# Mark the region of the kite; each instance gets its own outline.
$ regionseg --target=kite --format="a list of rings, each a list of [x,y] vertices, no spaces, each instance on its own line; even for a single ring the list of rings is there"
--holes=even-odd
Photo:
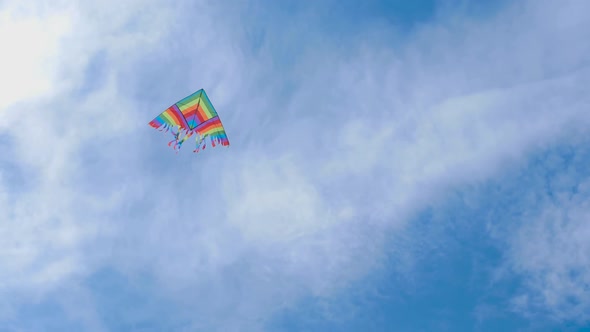
[[[170,131],[175,138],[167,144],[178,152],[182,145],[186,140],[194,135],[196,140],[196,147],[193,152],[198,152],[206,148],[206,143],[205,139],[209,137],[214,148],[218,144],[225,146],[229,146],[229,141],[227,135],[220,119],[215,109],[209,99],[205,91],[201,89],[179,101],[168,108],[151,121],[149,125],[154,128],[166,132]]]

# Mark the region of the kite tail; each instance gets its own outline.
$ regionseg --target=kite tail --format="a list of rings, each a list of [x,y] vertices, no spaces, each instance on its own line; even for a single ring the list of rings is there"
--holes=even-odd
[[[206,136],[202,136],[198,133],[197,132],[196,143],[196,148],[193,152],[197,153],[201,150],[204,150],[206,146]]]
[[[173,133],[174,139],[169,142],[168,145],[169,147],[173,147],[174,150],[178,150],[176,148],[178,145],[178,141],[180,133],[181,132],[176,132],[178,133]],[[174,145],[171,144],[175,143],[174,144]]]
[[[172,127],[172,126],[166,123],[164,123],[160,124],[160,123],[154,120],[148,124],[152,127],[158,130],[158,131],[167,133]],[[176,133],[172,132],[174,139],[167,144],[172,147],[172,143],[176,143],[173,147],[176,151],[177,150],[178,140],[179,134],[180,136],[180,130]]]
[[[180,149],[180,148],[185,141],[193,135],[194,131],[187,131],[184,136],[181,140],[177,142],[178,149]]]
[[[183,143],[194,134],[194,131],[190,131],[180,128],[179,128],[177,133],[173,133],[174,139],[168,143],[168,146],[173,147],[174,150],[178,152],[180,149]]]
[[[215,147],[219,145],[224,146],[229,146],[229,142],[225,136],[221,135],[215,135],[217,134],[210,135],[206,134],[205,136],[201,136],[197,134],[198,135],[196,141],[196,148],[193,152],[197,153],[201,150],[205,149],[207,145],[207,140],[208,138],[211,142],[211,147]]]
[[[161,132],[168,132],[169,129],[169,125],[168,124],[164,124],[158,127],[154,127]]]

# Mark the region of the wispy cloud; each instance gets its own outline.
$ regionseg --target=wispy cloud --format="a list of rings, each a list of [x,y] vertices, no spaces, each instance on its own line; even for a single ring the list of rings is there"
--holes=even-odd
[[[57,287],[67,296],[69,315],[100,329],[99,302],[83,281],[104,269],[134,278],[146,274],[157,280],[143,289],[184,308],[177,315],[193,324],[225,330],[250,324],[260,327],[277,309],[291,306],[304,296],[328,296],[379,267],[389,230],[402,228],[408,217],[458,183],[487,179],[510,162],[519,162],[529,152],[589,123],[587,84],[590,78],[583,32],[589,30],[585,2],[566,1],[558,7],[550,1],[522,2],[483,22],[470,22],[463,18],[441,19],[416,31],[408,43],[390,46],[386,35],[369,28],[352,36],[345,51],[322,41],[331,37],[312,25],[296,47],[286,39],[307,26],[306,14],[297,15],[288,28],[272,20],[261,28],[257,48],[244,47],[243,38],[258,19],[270,14],[260,7],[157,2],[78,3],[63,8],[70,31],[57,33],[47,49],[60,56],[54,97],[20,102],[15,98],[1,110],[4,144],[0,234],[6,239],[1,248],[0,292],[7,294],[21,288],[43,293]],[[168,151],[164,139],[145,124],[168,104],[201,87],[207,89],[225,124],[233,146],[194,156],[187,150],[177,156]],[[86,302],[87,313],[79,316],[73,303]],[[65,284],[77,284],[77,290],[63,289]],[[296,49],[293,58],[282,51]],[[30,292],[18,296],[26,302]]]
[[[539,316],[561,322],[565,321],[580,324],[587,324],[590,320],[589,312],[590,272],[589,265],[590,211],[589,200],[590,196],[588,174],[583,165],[588,161],[588,149],[580,147],[565,154],[553,154],[545,162],[548,168],[560,172],[550,176],[544,181],[543,189],[529,195],[531,204],[522,212],[523,218],[517,231],[507,238],[508,243],[506,267],[523,280],[523,286],[518,295],[515,295],[512,302],[514,310],[534,319]]]

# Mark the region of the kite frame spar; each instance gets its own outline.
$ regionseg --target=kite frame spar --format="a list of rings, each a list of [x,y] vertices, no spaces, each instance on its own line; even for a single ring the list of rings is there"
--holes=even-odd
[[[149,122],[150,126],[161,131],[172,132],[174,139],[167,144],[178,152],[184,142],[194,134],[196,137],[196,147],[193,152],[197,153],[206,148],[206,138],[210,137],[213,148],[218,144],[225,146],[229,146],[229,141],[225,129],[217,112],[208,97],[204,89],[201,89],[182,99],[169,107],[155,118]],[[177,129],[175,133],[173,129]]]

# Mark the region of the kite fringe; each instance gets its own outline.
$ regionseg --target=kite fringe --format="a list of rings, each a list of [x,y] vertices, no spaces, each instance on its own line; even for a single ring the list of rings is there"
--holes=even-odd
[[[207,146],[207,138],[209,138],[212,147],[216,147],[218,145],[225,146],[229,145],[229,141],[225,144],[219,137],[210,136],[210,135],[201,136],[195,129],[191,130],[187,130],[178,126],[171,126],[168,124],[164,124],[156,129],[160,131],[166,133],[170,131],[174,138],[168,144],[177,154],[180,149],[183,143],[194,134],[196,135],[195,141],[196,143],[196,147],[192,152],[197,153],[202,150],[205,150]],[[176,134],[174,131],[175,127],[177,130]]]

